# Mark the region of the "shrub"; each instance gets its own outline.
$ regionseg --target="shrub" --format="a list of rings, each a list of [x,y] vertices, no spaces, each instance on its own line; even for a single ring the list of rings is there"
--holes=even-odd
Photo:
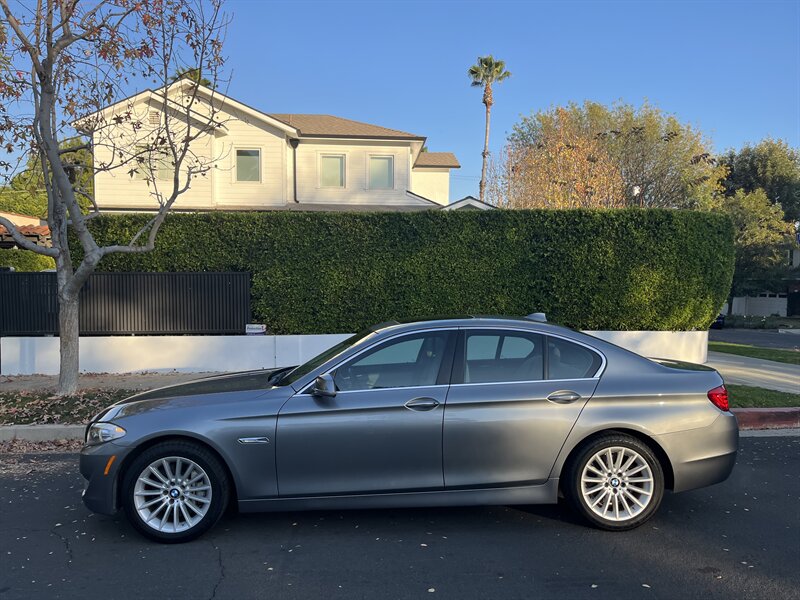
[[[12,267],[19,272],[26,272],[39,271],[55,268],[55,262],[53,258],[35,253],[27,250],[15,249],[0,249],[0,267]]]
[[[442,315],[485,314],[525,315],[537,311],[546,312],[549,320],[580,329],[675,330],[705,329],[715,317],[730,288],[733,268],[733,229],[727,217],[704,212],[629,209],[625,210],[564,210],[390,213],[337,213],[291,212],[171,214],[164,223],[154,252],[138,255],[110,255],[102,260],[100,271],[251,271],[253,321],[266,324],[270,332],[281,334],[351,332],[381,321]],[[91,221],[99,243],[126,240],[150,217],[142,215],[111,215]]]

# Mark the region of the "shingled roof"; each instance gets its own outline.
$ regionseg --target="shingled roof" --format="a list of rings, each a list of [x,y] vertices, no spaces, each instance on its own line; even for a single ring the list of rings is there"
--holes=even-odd
[[[454,154],[450,152],[421,152],[418,157],[413,167],[416,167],[460,168],[460,164]]]
[[[273,118],[297,129],[302,136],[325,137],[340,137],[394,139],[425,140],[425,137],[401,131],[361,122],[351,120],[331,115],[317,114],[268,114]]]

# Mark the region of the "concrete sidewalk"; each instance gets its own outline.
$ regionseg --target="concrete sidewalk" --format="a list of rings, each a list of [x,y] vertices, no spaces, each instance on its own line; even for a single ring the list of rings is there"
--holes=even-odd
[[[790,393],[800,394],[800,366],[725,353],[709,352],[707,365],[718,370],[727,383],[760,387]]]

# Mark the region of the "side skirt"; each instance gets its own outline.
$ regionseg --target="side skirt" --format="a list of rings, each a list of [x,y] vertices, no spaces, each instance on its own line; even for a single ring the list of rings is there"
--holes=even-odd
[[[558,502],[558,478],[537,485],[513,487],[464,490],[450,490],[402,493],[280,498],[238,501],[239,510],[244,513],[282,511],[311,510],[398,508],[489,505],[538,504],[552,504]]]

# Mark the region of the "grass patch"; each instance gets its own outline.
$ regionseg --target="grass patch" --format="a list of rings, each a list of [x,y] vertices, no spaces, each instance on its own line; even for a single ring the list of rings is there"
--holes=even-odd
[[[107,406],[142,391],[113,389],[109,390],[84,390],[72,396],[56,397],[50,392],[14,392],[0,393],[0,425],[47,424],[84,424]]]
[[[708,346],[709,350],[767,360],[797,365],[800,365],[800,351],[766,348],[759,347],[748,345],[723,342],[715,342],[711,341]]]
[[[768,408],[791,407],[800,407],[800,394],[795,394],[755,387],[739,385],[726,384],[729,394],[729,403],[732,408]]]

